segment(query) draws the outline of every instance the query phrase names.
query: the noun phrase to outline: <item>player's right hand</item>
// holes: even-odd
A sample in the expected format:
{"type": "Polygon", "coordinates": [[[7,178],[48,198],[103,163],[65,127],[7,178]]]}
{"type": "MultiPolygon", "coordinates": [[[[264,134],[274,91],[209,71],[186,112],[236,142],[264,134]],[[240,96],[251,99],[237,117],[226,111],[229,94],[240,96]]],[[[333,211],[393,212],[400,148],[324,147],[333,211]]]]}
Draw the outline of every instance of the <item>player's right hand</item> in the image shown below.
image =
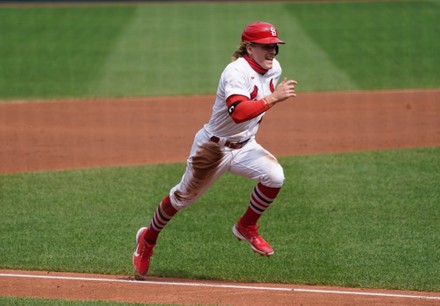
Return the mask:
{"type": "Polygon", "coordinates": [[[266,97],[266,100],[270,106],[275,104],[286,100],[291,97],[296,97],[295,86],[298,82],[294,80],[289,80],[285,77],[270,96],[266,97]]]}

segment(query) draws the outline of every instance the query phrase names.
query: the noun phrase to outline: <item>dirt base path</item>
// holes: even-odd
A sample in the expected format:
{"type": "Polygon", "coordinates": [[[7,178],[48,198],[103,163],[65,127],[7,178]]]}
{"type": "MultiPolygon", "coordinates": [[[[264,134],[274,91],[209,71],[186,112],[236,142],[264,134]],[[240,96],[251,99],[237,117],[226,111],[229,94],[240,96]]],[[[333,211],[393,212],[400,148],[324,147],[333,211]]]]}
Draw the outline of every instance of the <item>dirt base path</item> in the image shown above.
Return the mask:
{"type": "Polygon", "coordinates": [[[388,305],[411,306],[415,305],[432,306],[440,304],[440,293],[428,293],[409,291],[399,291],[368,289],[357,289],[337,287],[309,286],[303,286],[284,284],[268,284],[262,283],[256,284],[190,280],[157,278],[149,277],[143,281],[139,281],[123,276],[116,276],[68,273],[0,270],[0,294],[6,296],[23,296],[43,298],[74,300],[95,300],[119,302],[144,303],[183,305],[241,305],[245,306],[254,305],[339,305],[388,305]]]}
{"type": "MultiPolygon", "coordinates": [[[[0,173],[58,170],[106,166],[144,164],[185,161],[195,133],[209,118],[213,101],[213,96],[174,97],[64,101],[19,102],[0,104],[0,173]]],[[[301,94],[295,99],[277,106],[268,112],[262,123],[257,140],[277,156],[281,156],[368,150],[440,146],[440,90],[396,91],[301,94]]],[[[123,276],[87,275],[63,273],[0,270],[0,296],[19,296],[76,300],[99,300],[142,303],[244,305],[440,305],[440,293],[431,293],[303,286],[279,284],[248,284],[150,278],[141,282],[123,276]]]]}
{"type": "MultiPolygon", "coordinates": [[[[0,173],[71,169],[104,166],[148,164],[166,162],[182,162],[186,160],[195,133],[209,118],[213,101],[213,96],[193,96],[189,97],[174,97],[64,101],[54,102],[17,102],[0,104],[0,173]]],[[[382,149],[409,148],[421,146],[440,146],[440,90],[421,91],[401,91],[330,93],[305,93],[268,111],[256,139],[274,154],[280,156],[382,149]]]]}

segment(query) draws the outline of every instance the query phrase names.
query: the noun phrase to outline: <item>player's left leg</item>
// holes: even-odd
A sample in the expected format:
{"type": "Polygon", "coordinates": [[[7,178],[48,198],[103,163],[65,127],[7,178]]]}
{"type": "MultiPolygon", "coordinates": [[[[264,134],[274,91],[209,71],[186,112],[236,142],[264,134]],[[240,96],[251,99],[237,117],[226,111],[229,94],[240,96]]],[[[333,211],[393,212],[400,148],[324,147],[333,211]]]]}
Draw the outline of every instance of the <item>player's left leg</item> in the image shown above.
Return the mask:
{"type": "Polygon", "coordinates": [[[257,223],[261,216],[270,206],[276,198],[284,182],[284,173],[282,168],[275,157],[255,142],[253,142],[247,149],[242,151],[235,159],[230,171],[236,174],[260,181],[252,191],[247,209],[233,228],[234,235],[240,240],[244,240],[248,242],[253,250],[262,255],[271,256],[274,252],[270,244],[259,235],[257,223]]]}

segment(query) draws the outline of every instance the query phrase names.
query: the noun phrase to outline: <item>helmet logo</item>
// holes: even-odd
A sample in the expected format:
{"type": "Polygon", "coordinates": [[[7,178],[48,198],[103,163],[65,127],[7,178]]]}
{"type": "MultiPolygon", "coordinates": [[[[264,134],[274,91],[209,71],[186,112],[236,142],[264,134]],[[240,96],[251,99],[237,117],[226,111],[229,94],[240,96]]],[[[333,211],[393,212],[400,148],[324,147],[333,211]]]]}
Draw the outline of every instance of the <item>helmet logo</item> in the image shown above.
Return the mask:
{"type": "Polygon", "coordinates": [[[272,36],[276,37],[277,36],[277,32],[275,28],[276,27],[270,27],[270,29],[272,36]]]}

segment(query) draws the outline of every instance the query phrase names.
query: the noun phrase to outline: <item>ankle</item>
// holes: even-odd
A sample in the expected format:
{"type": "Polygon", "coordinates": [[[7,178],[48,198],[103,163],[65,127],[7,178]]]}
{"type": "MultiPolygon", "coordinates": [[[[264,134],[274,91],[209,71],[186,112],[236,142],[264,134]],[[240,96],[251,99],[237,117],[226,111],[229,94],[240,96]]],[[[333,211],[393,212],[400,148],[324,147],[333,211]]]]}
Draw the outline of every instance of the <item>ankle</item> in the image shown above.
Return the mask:
{"type": "Polygon", "coordinates": [[[154,228],[150,225],[147,230],[144,236],[142,237],[145,242],[149,245],[155,245],[159,234],[159,232],[155,231],[154,228]]]}

